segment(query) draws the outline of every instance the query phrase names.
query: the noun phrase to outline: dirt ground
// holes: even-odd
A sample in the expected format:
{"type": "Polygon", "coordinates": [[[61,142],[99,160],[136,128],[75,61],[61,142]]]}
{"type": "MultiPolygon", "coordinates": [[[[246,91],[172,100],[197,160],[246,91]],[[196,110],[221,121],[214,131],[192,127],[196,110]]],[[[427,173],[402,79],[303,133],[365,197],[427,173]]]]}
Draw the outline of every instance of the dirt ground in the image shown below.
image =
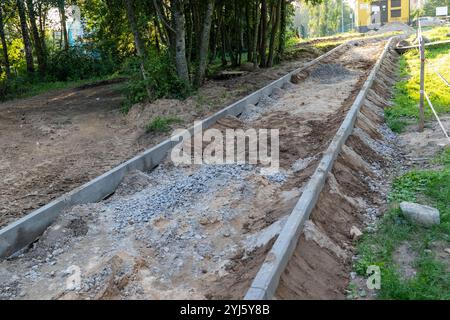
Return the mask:
{"type": "Polygon", "coordinates": [[[47,93],[27,99],[15,100],[0,104],[0,174],[2,178],[0,185],[0,228],[101,174],[163,140],[170,133],[145,133],[145,125],[156,116],[173,115],[185,120],[182,124],[172,125],[173,128],[191,126],[194,120],[203,118],[212,113],[293,70],[314,58],[317,53],[308,52],[294,61],[287,61],[273,68],[249,72],[238,78],[221,81],[208,81],[196,95],[184,101],[165,99],[158,100],[154,103],[134,106],[127,116],[121,112],[122,96],[116,89],[118,84],[90,87],[83,89],[67,89],[47,93]]]}
{"type": "Polygon", "coordinates": [[[311,215],[311,220],[307,222],[293,255],[281,277],[279,285],[275,295],[276,299],[346,299],[354,251],[354,243],[356,239],[352,237],[351,229],[365,230],[371,228],[386,204],[389,177],[394,169],[400,165],[402,159],[398,155],[396,136],[383,124],[383,109],[387,104],[390,94],[389,88],[393,84],[396,54],[391,51],[391,55],[384,62],[375,82],[366,99],[356,122],[355,128],[338,157],[322,191],[311,215]]]}
{"type": "MultiPolygon", "coordinates": [[[[313,171],[321,154],[335,133],[368,73],[368,67],[374,63],[386,42],[372,40],[355,46],[350,46],[307,72],[309,76],[295,85],[288,85],[270,97],[265,97],[254,107],[250,106],[240,117],[223,119],[215,125],[216,129],[253,127],[279,129],[281,170],[275,175],[265,175],[258,166],[196,166],[176,167],[168,160],[151,172],[137,172],[127,177],[113,196],[99,203],[77,206],[68,210],[53,224],[33,247],[19,256],[0,263],[0,293],[2,298],[118,299],[205,298],[242,298],[286,216],[292,210],[304,184],[313,171]],[[81,282],[72,284],[74,274],[81,274],[81,282]]],[[[136,106],[127,117],[137,119],[155,106],[136,106]]],[[[128,134],[141,142],[144,138],[137,127],[128,134]]],[[[242,80],[236,79],[222,83],[224,88],[242,80]]],[[[317,233],[312,225],[310,237],[316,238],[317,233]]],[[[208,89],[217,93],[217,87],[206,87],[204,94],[208,89]]],[[[196,102],[190,99],[187,104],[196,102]]]]}

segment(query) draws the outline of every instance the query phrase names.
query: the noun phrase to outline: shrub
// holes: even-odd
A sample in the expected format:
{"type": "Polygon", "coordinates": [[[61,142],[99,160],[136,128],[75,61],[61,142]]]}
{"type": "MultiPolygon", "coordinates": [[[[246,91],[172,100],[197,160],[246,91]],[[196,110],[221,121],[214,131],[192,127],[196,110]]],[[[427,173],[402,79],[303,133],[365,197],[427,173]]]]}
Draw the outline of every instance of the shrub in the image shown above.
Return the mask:
{"type": "Polygon", "coordinates": [[[47,77],[46,81],[59,81],[78,80],[97,77],[105,74],[111,72],[111,68],[110,64],[103,60],[93,51],[87,51],[82,45],[72,47],[67,51],[57,51],[50,54],[48,58],[47,77]]]}
{"type": "Polygon", "coordinates": [[[150,54],[150,58],[145,61],[145,67],[147,74],[147,79],[143,81],[142,77],[139,60],[135,58],[129,60],[125,67],[126,68],[125,73],[130,73],[132,77],[127,86],[126,91],[126,96],[127,100],[124,104],[130,105],[147,100],[152,101],[162,97],[182,99],[187,97],[190,93],[189,85],[180,80],[177,75],[168,53],[155,54],[150,54]],[[148,98],[147,89],[148,87],[151,92],[152,96],[148,98]]]}

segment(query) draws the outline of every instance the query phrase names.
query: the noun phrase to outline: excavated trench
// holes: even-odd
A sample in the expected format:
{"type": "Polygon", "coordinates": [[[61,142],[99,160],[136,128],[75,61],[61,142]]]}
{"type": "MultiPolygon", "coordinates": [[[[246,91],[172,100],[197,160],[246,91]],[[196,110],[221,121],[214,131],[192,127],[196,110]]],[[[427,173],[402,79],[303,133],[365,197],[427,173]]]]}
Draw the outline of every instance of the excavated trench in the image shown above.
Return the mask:
{"type": "Polygon", "coordinates": [[[326,182],[325,186],[311,215],[311,219],[307,222],[293,255],[281,277],[279,285],[275,295],[275,299],[345,299],[349,282],[352,260],[355,258],[351,228],[356,227],[360,230],[370,229],[379,215],[383,213],[386,204],[387,182],[394,168],[398,167],[402,161],[397,148],[396,137],[384,123],[383,108],[389,105],[390,92],[395,80],[396,63],[398,56],[395,50],[390,50],[385,58],[358,116],[353,132],[342,149],[326,182]]]}
{"type": "MultiPolygon", "coordinates": [[[[135,172],[127,176],[113,195],[104,201],[70,208],[29,248],[17,255],[0,263],[0,298],[51,299],[178,299],[243,298],[273,242],[299,197],[305,184],[315,169],[323,151],[328,146],[385,45],[383,40],[366,40],[347,46],[295,78],[295,82],[273,92],[270,97],[264,97],[256,106],[248,105],[240,117],[225,117],[214,126],[217,130],[259,128],[280,130],[280,172],[269,175],[257,165],[195,165],[175,166],[168,158],[151,172],[135,172]]],[[[281,279],[275,298],[344,298],[353,248],[348,232],[353,225],[361,228],[372,221],[384,202],[383,178],[386,173],[384,168],[396,159],[388,152],[393,136],[382,124],[382,111],[393,77],[394,53],[390,52],[360,114],[354,131],[338,159],[295,251],[281,279]]]]}

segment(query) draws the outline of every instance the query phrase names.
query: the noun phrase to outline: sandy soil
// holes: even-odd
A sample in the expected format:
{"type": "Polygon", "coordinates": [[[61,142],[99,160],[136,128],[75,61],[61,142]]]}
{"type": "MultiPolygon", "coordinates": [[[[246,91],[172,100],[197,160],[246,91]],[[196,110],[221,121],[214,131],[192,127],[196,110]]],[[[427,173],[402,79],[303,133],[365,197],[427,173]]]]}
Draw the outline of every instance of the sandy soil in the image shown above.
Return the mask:
{"type": "MultiPolygon", "coordinates": [[[[389,58],[385,60],[375,83],[370,90],[359,115],[353,132],[347,141],[336,161],[323,190],[299,241],[293,255],[280,279],[280,283],[275,296],[276,299],[345,299],[351,276],[350,272],[354,255],[354,242],[350,230],[355,227],[363,231],[372,228],[378,216],[384,212],[389,178],[401,164],[402,160],[398,153],[396,137],[383,123],[383,109],[387,104],[390,94],[390,88],[394,80],[393,68],[397,55],[393,50],[389,58]]],[[[360,278],[361,288],[366,288],[360,278]]]]}
{"type": "MultiPolygon", "coordinates": [[[[241,118],[230,118],[220,121],[214,128],[268,128],[280,130],[280,154],[282,171],[274,175],[266,175],[256,166],[198,166],[176,167],[168,160],[151,172],[144,173],[138,172],[126,178],[116,194],[103,202],[74,207],[69,210],[26,252],[0,264],[0,294],[2,298],[82,298],[86,299],[181,298],[242,298],[286,216],[292,210],[304,184],[313,171],[321,154],[336,131],[368,73],[367,67],[374,63],[386,42],[370,40],[363,45],[350,46],[325,62],[308,70],[309,76],[295,85],[288,85],[271,97],[266,97],[256,106],[245,111],[241,118]],[[80,274],[81,282],[71,285],[74,274],[80,274]]],[[[317,232],[312,225],[310,236],[314,239],[317,232]]],[[[145,112],[146,108],[142,106],[139,112],[145,112]]]]}

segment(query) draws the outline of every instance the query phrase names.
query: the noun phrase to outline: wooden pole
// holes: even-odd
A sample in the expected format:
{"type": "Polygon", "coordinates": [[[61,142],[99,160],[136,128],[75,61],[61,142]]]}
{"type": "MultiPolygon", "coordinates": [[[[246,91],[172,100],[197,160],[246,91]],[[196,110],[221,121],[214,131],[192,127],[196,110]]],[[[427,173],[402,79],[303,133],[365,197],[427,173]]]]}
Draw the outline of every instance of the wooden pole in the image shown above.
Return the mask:
{"type": "Polygon", "coordinates": [[[423,132],[424,128],[424,85],[425,69],[425,48],[423,39],[421,31],[420,20],[419,22],[419,37],[420,59],[420,103],[419,107],[420,111],[419,120],[419,132],[423,132]]]}

